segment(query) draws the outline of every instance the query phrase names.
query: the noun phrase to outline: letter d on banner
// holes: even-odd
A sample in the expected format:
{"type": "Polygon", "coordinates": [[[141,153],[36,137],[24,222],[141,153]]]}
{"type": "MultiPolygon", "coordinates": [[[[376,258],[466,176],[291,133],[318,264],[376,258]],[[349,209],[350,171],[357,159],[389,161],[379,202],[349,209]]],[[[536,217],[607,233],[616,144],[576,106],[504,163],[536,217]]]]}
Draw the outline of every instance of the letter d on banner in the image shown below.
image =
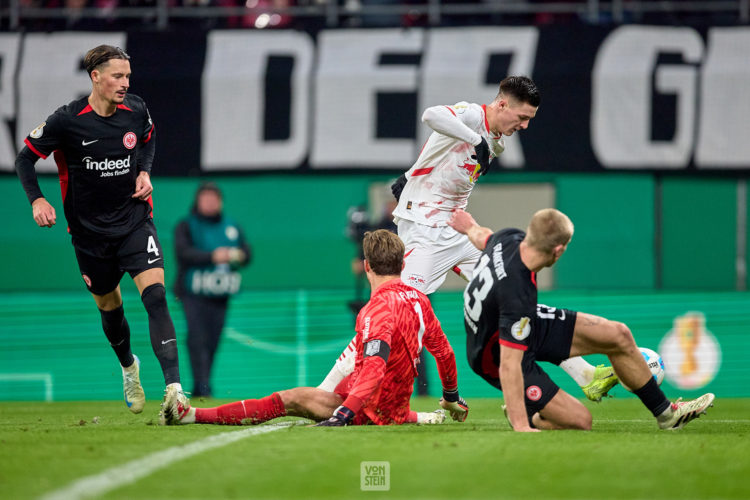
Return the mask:
{"type": "Polygon", "coordinates": [[[224,31],[214,31],[209,34],[202,86],[202,167],[207,170],[226,169],[240,169],[297,168],[307,153],[308,146],[309,82],[314,47],[308,34],[293,31],[268,33],[224,31]],[[266,94],[268,63],[272,55],[293,58],[289,87],[292,98],[290,104],[267,110],[266,94]],[[263,137],[266,120],[289,120],[289,138],[268,140],[263,137]]]}

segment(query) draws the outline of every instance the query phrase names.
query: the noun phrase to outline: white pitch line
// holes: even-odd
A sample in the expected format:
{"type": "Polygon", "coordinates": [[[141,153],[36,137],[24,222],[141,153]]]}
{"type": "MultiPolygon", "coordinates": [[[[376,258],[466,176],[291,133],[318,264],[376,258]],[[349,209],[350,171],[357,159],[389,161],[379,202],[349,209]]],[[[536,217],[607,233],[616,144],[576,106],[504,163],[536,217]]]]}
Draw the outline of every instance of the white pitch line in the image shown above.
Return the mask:
{"type": "Polygon", "coordinates": [[[39,500],[74,500],[98,496],[125,485],[130,484],[172,464],[176,462],[215,448],[221,447],[248,437],[276,431],[296,424],[300,421],[292,421],[249,428],[238,431],[225,432],[183,445],[175,446],[111,468],[97,474],[82,478],[61,489],[53,491],[42,496],[39,500]]]}
{"type": "MultiPolygon", "coordinates": [[[[600,423],[628,423],[653,422],[655,419],[601,419],[597,421],[600,423]]],[[[734,420],[728,419],[716,419],[708,418],[700,420],[701,422],[716,423],[740,423],[745,424],[750,423],[750,419],[738,419],[734,420]]]]}

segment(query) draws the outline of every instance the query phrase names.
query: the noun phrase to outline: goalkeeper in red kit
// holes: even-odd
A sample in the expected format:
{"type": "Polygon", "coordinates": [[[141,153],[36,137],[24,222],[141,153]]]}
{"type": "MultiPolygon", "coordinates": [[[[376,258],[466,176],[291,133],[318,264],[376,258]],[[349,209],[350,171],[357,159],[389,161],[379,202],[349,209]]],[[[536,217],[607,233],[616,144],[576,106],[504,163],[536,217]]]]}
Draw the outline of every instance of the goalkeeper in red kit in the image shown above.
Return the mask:
{"type": "Polygon", "coordinates": [[[398,236],[386,229],[366,233],[363,243],[365,271],[372,290],[370,300],[361,310],[356,321],[356,348],[355,369],[331,392],[311,387],[302,387],[276,392],[262,399],[249,399],[212,408],[193,408],[177,398],[164,402],[167,424],[207,423],[236,425],[261,423],[282,416],[299,416],[319,421],[319,426],[335,426],[376,424],[381,425],[412,423],[442,423],[445,412],[420,413],[410,410],[409,405],[420,352],[423,346],[435,357],[443,387],[443,397],[439,403],[456,421],[464,421],[468,414],[468,405],[458,394],[456,366],[454,353],[425,295],[401,281],[400,275],[404,265],[404,245],[398,236]]]}

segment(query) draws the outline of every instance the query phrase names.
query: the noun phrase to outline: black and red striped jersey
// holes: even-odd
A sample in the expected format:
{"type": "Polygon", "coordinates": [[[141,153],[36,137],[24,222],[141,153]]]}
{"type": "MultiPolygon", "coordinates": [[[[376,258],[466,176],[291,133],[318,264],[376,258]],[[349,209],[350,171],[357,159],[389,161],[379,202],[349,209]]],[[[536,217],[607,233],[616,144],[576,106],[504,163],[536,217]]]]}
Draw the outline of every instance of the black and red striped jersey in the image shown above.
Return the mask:
{"type": "MultiPolygon", "coordinates": [[[[500,344],[526,351],[528,347],[532,323],[537,319],[537,295],[536,274],[528,269],[521,259],[520,252],[520,245],[526,234],[519,229],[508,228],[498,231],[489,237],[485,248],[473,272],[473,276],[464,293],[464,316],[467,335],[467,356],[470,363],[482,363],[481,353],[490,340],[496,335],[500,344]]],[[[472,366],[475,372],[482,373],[482,366],[472,366]]]]}
{"type": "Polygon", "coordinates": [[[128,94],[112,116],[100,117],[88,103],[88,97],[83,97],[59,108],[40,125],[31,132],[24,142],[35,153],[43,159],[53,153],[58,167],[65,214],[70,232],[73,236],[118,237],[128,234],[151,215],[151,199],[144,201],[132,198],[136,178],[143,165],[139,165],[139,148],[154,138],[154,126],[145,103],[139,96],[128,94]]]}

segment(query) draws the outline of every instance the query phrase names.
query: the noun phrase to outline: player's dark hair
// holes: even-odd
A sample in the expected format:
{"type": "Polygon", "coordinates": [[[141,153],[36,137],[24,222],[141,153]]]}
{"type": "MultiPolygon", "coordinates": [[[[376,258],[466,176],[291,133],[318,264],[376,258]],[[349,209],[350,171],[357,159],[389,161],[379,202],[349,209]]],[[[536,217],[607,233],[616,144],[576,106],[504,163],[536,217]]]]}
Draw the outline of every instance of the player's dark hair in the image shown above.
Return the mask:
{"type": "Polygon", "coordinates": [[[130,56],[122,49],[118,47],[107,45],[100,45],[88,51],[84,58],[84,66],[90,76],[93,70],[98,69],[112,59],[130,60],[130,56]]]}
{"type": "Polygon", "coordinates": [[[403,261],[405,248],[401,239],[393,232],[384,229],[380,229],[375,231],[365,233],[363,241],[363,249],[365,258],[376,275],[383,276],[399,276],[403,267],[403,261]]]}
{"type": "Polygon", "coordinates": [[[511,97],[518,101],[529,104],[537,108],[540,103],[540,95],[537,86],[529,77],[523,76],[508,76],[500,82],[498,95],[502,95],[506,97],[511,97]]]}

